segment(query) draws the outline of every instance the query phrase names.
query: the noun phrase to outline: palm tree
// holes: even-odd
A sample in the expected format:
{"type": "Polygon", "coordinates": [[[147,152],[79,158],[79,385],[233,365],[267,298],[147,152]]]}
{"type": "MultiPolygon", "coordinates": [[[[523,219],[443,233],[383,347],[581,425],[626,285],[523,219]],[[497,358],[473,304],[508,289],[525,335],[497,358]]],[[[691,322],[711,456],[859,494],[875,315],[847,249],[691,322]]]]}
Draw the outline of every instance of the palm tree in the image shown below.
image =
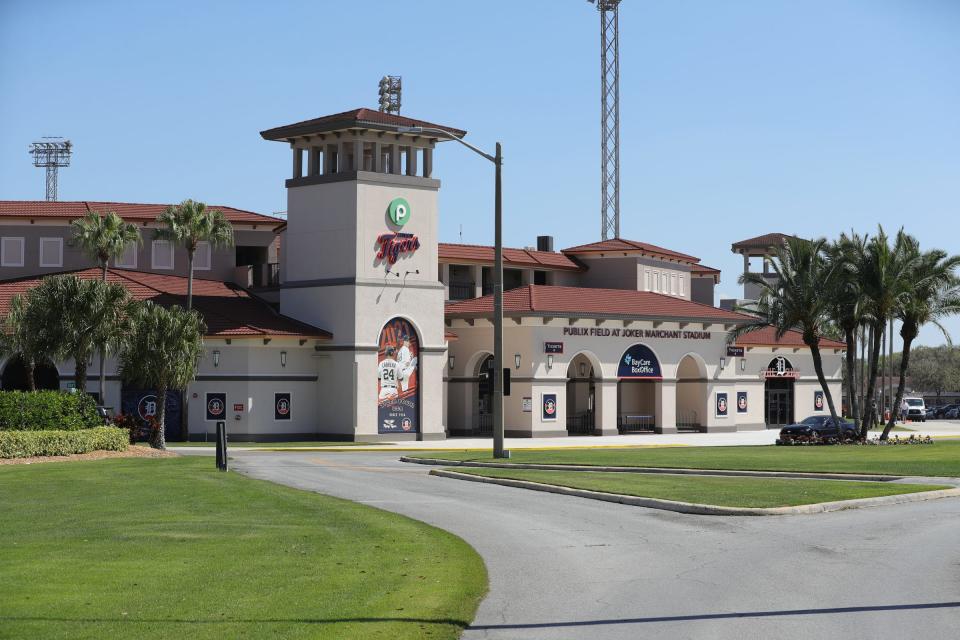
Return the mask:
{"type": "Polygon", "coordinates": [[[913,284],[909,278],[918,254],[911,249],[909,237],[901,228],[892,245],[883,228],[879,226],[877,235],[866,242],[860,276],[865,304],[863,309],[865,321],[869,333],[867,392],[863,409],[869,412],[860,429],[860,438],[865,439],[879,412],[874,410],[876,391],[876,381],[885,326],[909,294],[913,284]]]}
{"type": "Polygon", "coordinates": [[[741,335],[770,326],[774,328],[778,340],[791,330],[800,330],[803,342],[810,348],[815,370],[833,419],[837,420],[835,405],[823,371],[820,342],[829,324],[829,298],[823,294],[834,286],[837,269],[825,256],[826,239],[807,240],[798,238],[787,238],[782,246],[776,248],[771,264],[776,278],[765,278],[762,274],[746,273],[740,277],[740,284],[749,283],[757,287],[760,292],[759,300],[741,309],[758,317],[757,321],[740,326],[730,333],[732,341],[741,335]]]}
{"type": "Polygon", "coordinates": [[[165,449],[165,418],[166,396],[168,390],[184,390],[195,375],[198,361],[203,352],[203,337],[206,327],[200,315],[177,306],[165,308],[148,301],[136,305],[131,316],[131,329],[120,355],[120,373],[123,380],[138,386],[156,390],[158,402],[158,428],[153,435],[151,444],[156,448],[165,449]]]}
{"type": "Polygon", "coordinates": [[[919,244],[914,238],[908,237],[906,246],[912,267],[909,272],[908,280],[912,283],[911,289],[895,310],[895,315],[901,322],[900,336],[904,340],[899,369],[899,379],[895,402],[892,406],[893,410],[881,436],[881,440],[887,440],[896,420],[896,411],[903,399],[906,374],[909,366],[911,345],[923,325],[930,323],[939,328],[950,345],[950,335],[939,321],[945,317],[960,312],[960,282],[954,273],[960,262],[960,256],[949,256],[941,250],[936,250],[920,253],[919,244]]]}
{"type": "Polygon", "coordinates": [[[858,397],[856,369],[857,361],[856,355],[858,334],[863,322],[865,301],[860,276],[862,270],[865,245],[867,237],[852,232],[849,236],[843,233],[838,241],[827,246],[827,258],[835,271],[834,286],[825,293],[828,299],[828,315],[842,334],[846,345],[846,374],[845,379],[848,402],[853,420],[858,430],[862,413],[858,397]]]}
{"type": "Polygon", "coordinates": [[[187,199],[179,205],[167,207],[156,220],[162,227],[155,232],[155,237],[183,245],[188,254],[188,310],[192,309],[193,273],[194,256],[199,242],[208,242],[211,248],[231,246],[234,242],[232,225],[219,210],[208,210],[205,204],[187,199]]]}
{"type": "Polygon", "coordinates": [[[81,247],[87,255],[96,260],[103,273],[102,279],[106,282],[109,261],[119,258],[130,244],[142,244],[142,238],[135,225],[123,221],[121,217],[112,211],[104,214],[91,210],[84,218],[76,219],[71,222],[74,231],[71,244],[81,247]]]}
{"type": "MultiPolygon", "coordinates": [[[[92,258],[97,261],[102,270],[102,281],[107,282],[108,267],[109,261],[118,259],[130,244],[142,245],[142,238],[135,225],[123,221],[121,217],[112,211],[104,214],[91,210],[86,217],[71,221],[74,232],[72,244],[80,247],[92,258]]],[[[108,346],[107,342],[99,342],[99,394],[101,403],[105,403],[105,360],[108,346]]]]}
{"type": "Polygon", "coordinates": [[[38,313],[42,308],[30,304],[30,295],[17,295],[12,298],[8,314],[3,321],[3,329],[0,333],[0,351],[22,361],[27,373],[27,384],[30,391],[36,391],[35,372],[36,364],[49,361],[50,347],[48,329],[45,324],[45,319],[38,313]]]}
{"type": "Polygon", "coordinates": [[[87,368],[89,360],[98,341],[108,341],[110,332],[120,332],[115,328],[99,326],[120,321],[128,301],[129,294],[121,285],[114,283],[105,283],[99,280],[85,280],[73,275],[47,277],[29,292],[30,309],[37,309],[37,323],[45,327],[45,341],[49,346],[51,355],[57,359],[73,358],[75,365],[75,384],[78,391],[86,393],[87,368]]]}

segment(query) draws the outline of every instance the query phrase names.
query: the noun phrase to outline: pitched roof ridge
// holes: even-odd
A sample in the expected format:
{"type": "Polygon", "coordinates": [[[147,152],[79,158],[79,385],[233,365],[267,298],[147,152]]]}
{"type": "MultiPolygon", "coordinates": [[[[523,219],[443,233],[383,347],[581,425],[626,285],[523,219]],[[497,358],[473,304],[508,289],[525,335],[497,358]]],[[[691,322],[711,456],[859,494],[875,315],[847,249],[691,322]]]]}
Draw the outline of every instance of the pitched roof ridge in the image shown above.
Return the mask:
{"type": "Polygon", "coordinates": [[[527,284],[527,289],[529,300],[529,304],[532,311],[537,311],[536,298],[535,294],[537,285],[531,284],[527,284]]]}

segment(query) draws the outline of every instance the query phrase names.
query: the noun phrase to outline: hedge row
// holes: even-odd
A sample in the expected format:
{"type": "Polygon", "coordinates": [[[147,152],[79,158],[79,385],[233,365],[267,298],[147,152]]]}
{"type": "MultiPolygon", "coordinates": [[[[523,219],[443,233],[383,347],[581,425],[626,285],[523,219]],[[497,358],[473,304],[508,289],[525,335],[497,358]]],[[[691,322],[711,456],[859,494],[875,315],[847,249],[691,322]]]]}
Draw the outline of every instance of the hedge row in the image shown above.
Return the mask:
{"type": "Polygon", "coordinates": [[[124,429],[100,426],[95,428],[79,430],[15,431],[0,431],[0,458],[15,458],[39,456],[62,456],[99,450],[126,451],[129,441],[129,432],[124,429]]]}
{"type": "Polygon", "coordinates": [[[0,391],[0,431],[13,430],[39,431],[46,430],[71,430],[87,429],[104,425],[97,412],[95,400],[87,394],[56,391],[25,392],[21,391],[0,391]]]}

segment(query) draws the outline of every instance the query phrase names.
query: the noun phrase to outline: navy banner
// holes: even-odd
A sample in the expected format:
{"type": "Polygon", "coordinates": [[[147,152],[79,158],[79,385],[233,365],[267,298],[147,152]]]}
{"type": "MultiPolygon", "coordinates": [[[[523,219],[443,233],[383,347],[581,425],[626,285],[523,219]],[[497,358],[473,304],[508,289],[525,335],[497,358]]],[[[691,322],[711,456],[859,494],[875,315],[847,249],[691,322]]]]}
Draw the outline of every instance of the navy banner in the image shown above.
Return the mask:
{"type": "Polygon", "coordinates": [[[823,390],[819,390],[814,392],[814,410],[819,412],[824,410],[824,403],[825,405],[823,390]]]}
{"type": "Polygon", "coordinates": [[[291,395],[288,391],[281,393],[275,393],[275,420],[291,420],[291,395]]]}
{"type": "Polygon", "coordinates": [[[206,393],[206,421],[220,421],[225,420],[226,414],[226,393],[216,392],[216,393],[206,393]]]}
{"type": "Polygon", "coordinates": [[[747,396],[747,392],[737,392],[737,413],[745,413],[748,411],[747,396]]]}
{"type": "Polygon", "coordinates": [[[381,332],[379,343],[378,364],[378,433],[417,433],[419,418],[418,370],[419,344],[417,333],[409,322],[400,318],[394,318],[385,325],[381,332]]]}
{"type": "Polygon", "coordinates": [[[626,350],[620,360],[617,376],[622,379],[652,379],[657,380],[662,379],[661,368],[658,360],[650,348],[642,344],[634,344],[626,350]]]}
{"type": "Polygon", "coordinates": [[[728,403],[727,399],[728,397],[727,393],[716,393],[716,417],[726,417],[728,414],[728,403]]]}

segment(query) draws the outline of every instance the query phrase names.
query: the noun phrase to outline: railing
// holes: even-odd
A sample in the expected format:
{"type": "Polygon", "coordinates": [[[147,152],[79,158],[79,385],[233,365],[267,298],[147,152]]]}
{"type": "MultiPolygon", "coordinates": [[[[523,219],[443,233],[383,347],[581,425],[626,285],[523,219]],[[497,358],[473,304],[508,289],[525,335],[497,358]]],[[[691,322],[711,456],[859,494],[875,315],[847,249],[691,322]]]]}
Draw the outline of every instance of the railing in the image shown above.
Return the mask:
{"type": "Polygon", "coordinates": [[[702,430],[703,426],[700,422],[697,411],[695,410],[688,410],[686,411],[681,411],[677,413],[677,423],[676,425],[678,430],[694,430],[698,431],[702,430]]]}
{"type": "Polygon", "coordinates": [[[267,264],[246,265],[236,266],[234,273],[234,281],[241,286],[247,288],[257,288],[279,286],[279,264],[275,263],[265,263],[267,264]]]}
{"type": "Polygon", "coordinates": [[[641,432],[651,432],[655,431],[655,416],[651,415],[621,414],[618,417],[618,431],[620,434],[641,432]]]}
{"type": "Polygon", "coordinates": [[[449,300],[462,300],[471,299],[476,297],[476,288],[474,283],[451,282],[449,285],[449,300]]]}
{"type": "Polygon", "coordinates": [[[592,435],[595,431],[594,412],[589,410],[566,416],[566,425],[568,433],[572,435],[592,435]]]}

